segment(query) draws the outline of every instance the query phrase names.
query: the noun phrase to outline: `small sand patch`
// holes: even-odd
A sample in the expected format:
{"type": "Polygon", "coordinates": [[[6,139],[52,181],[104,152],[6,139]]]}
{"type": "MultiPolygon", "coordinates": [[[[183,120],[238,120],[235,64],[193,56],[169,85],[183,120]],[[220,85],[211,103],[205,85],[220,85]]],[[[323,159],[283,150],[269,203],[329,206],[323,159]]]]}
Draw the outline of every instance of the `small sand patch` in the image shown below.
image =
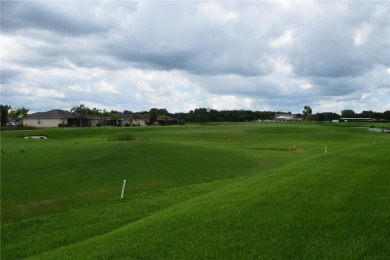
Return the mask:
{"type": "Polygon", "coordinates": [[[28,136],[24,137],[24,139],[48,139],[48,137],[46,136],[28,136]]]}

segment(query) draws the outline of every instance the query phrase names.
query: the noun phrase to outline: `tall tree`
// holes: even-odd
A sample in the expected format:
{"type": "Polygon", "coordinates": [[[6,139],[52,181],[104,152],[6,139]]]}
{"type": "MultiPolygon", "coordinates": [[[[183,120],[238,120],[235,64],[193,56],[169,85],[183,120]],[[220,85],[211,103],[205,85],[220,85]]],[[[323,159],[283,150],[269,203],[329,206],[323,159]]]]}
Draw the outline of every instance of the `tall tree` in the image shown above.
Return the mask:
{"type": "Polygon", "coordinates": [[[304,120],[309,120],[312,113],[312,108],[311,110],[310,106],[304,106],[304,110],[302,111],[304,120]]]}
{"type": "Polygon", "coordinates": [[[342,117],[353,118],[355,117],[355,112],[352,110],[348,109],[346,110],[342,110],[341,115],[342,117]]]}
{"type": "Polygon", "coordinates": [[[101,114],[102,122],[103,127],[104,126],[107,125],[107,122],[110,115],[108,111],[104,109],[103,110],[101,114]]]}
{"type": "Polygon", "coordinates": [[[89,110],[91,110],[84,105],[82,103],[81,105],[74,107],[71,109],[71,112],[75,114],[83,115],[87,114],[88,109],[89,110]]]}
{"type": "Polygon", "coordinates": [[[388,111],[383,112],[382,118],[386,120],[389,120],[390,122],[390,110],[386,110],[388,111]]]}
{"type": "Polygon", "coordinates": [[[208,110],[205,108],[198,108],[194,110],[195,117],[195,121],[198,122],[208,122],[209,120],[208,114],[208,110]]]}
{"type": "Polygon", "coordinates": [[[99,116],[101,114],[101,110],[96,108],[92,108],[94,109],[90,110],[91,115],[95,116],[99,116]]]}
{"type": "Polygon", "coordinates": [[[83,116],[87,115],[90,110],[89,108],[82,104],[79,106],[73,107],[71,110],[71,112],[75,115],[79,116],[79,120],[80,128],[82,125],[82,116],[83,116]]]}
{"type": "Polygon", "coordinates": [[[116,126],[120,126],[119,121],[120,118],[118,113],[114,112],[112,112],[111,111],[110,116],[111,119],[112,125],[116,126]]]}
{"type": "Polygon", "coordinates": [[[1,124],[2,126],[6,125],[7,121],[8,123],[8,118],[9,110],[13,107],[6,105],[0,105],[1,113],[1,124]]]}
{"type": "Polygon", "coordinates": [[[23,107],[18,109],[19,111],[20,116],[22,117],[26,117],[28,115],[29,109],[23,107]]]}
{"type": "Polygon", "coordinates": [[[157,113],[153,111],[153,112],[150,113],[149,122],[149,124],[155,124],[153,123],[157,122],[157,113]]]}
{"type": "Polygon", "coordinates": [[[22,108],[18,108],[10,110],[9,112],[9,116],[15,117],[16,118],[23,117],[27,116],[29,109],[27,109],[23,107],[22,108]]]}
{"type": "Polygon", "coordinates": [[[372,111],[362,111],[359,116],[365,118],[375,118],[375,115],[376,113],[372,111]]]}
{"type": "Polygon", "coordinates": [[[208,112],[208,116],[210,121],[212,122],[216,122],[218,121],[219,113],[218,111],[214,109],[210,109],[208,112]]]}

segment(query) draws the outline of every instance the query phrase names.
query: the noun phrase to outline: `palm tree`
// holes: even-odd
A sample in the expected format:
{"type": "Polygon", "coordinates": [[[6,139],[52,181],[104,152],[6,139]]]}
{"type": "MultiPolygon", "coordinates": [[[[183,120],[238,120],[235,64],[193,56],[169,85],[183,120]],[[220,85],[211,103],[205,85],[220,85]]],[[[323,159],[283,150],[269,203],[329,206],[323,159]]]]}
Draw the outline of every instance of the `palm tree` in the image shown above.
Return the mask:
{"type": "Polygon", "coordinates": [[[103,110],[101,115],[102,117],[102,125],[106,125],[107,123],[108,118],[109,114],[109,112],[104,109],[103,110]]]}
{"type": "Polygon", "coordinates": [[[304,110],[301,112],[303,112],[303,116],[305,120],[309,120],[310,117],[312,113],[312,109],[308,106],[304,106],[304,110]]]}
{"type": "Polygon", "coordinates": [[[117,126],[119,125],[119,115],[115,113],[110,113],[111,120],[113,120],[116,127],[117,126]]]}
{"type": "Polygon", "coordinates": [[[101,114],[101,110],[96,108],[93,108],[91,111],[92,115],[97,116],[101,114]]]}
{"type": "Polygon", "coordinates": [[[23,107],[21,108],[18,109],[18,110],[20,114],[22,117],[26,117],[28,115],[29,109],[27,109],[23,107]]]}
{"type": "Polygon", "coordinates": [[[17,124],[20,124],[22,122],[22,118],[27,116],[29,109],[22,107],[23,108],[13,109],[11,110],[9,114],[17,124]]]}
{"type": "Polygon", "coordinates": [[[81,120],[83,115],[86,115],[88,110],[91,110],[84,105],[82,104],[79,106],[73,107],[71,110],[71,112],[75,115],[77,114],[79,117],[80,128],[82,125],[82,124],[81,120]]]}

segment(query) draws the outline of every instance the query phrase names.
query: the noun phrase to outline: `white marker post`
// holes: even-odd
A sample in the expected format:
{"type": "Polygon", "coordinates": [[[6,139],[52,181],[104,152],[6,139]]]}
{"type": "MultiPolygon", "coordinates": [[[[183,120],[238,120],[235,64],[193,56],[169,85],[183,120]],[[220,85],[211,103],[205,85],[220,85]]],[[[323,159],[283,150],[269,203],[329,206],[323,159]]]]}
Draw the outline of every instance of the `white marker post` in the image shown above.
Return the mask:
{"type": "Polygon", "coordinates": [[[123,199],[124,195],[125,188],[126,184],[126,180],[124,180],[123,183],[122,191],[121,195],[121,199],[123,199]]]}

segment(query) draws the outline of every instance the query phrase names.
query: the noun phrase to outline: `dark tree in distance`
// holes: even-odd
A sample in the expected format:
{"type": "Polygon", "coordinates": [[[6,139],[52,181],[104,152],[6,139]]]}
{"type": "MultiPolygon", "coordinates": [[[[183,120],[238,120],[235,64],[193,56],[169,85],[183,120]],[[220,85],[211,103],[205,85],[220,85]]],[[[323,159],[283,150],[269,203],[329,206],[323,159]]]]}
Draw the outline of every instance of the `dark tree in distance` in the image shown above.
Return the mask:
{"type": "Polygon", "coordinates": [[[6,125],[8,121],[8,117],[9,111],[12,107],[8,105],[0,105],[1,113],[1,126],[2,126],[6,125]]]}
{"type": "Polygon", "coordinates": [[[302,111],[304,120],[309,120],[312,113],[312,108],[311,110],[310,106],[304,106],[304,110],[302,111]]]}
{"type": "Polygon", "coordinates": [[[353,118],[355,117],[355,112],[352,110],[348,109],[346,110],[342,110],[341,115],[342,117],[353,118]]]}

